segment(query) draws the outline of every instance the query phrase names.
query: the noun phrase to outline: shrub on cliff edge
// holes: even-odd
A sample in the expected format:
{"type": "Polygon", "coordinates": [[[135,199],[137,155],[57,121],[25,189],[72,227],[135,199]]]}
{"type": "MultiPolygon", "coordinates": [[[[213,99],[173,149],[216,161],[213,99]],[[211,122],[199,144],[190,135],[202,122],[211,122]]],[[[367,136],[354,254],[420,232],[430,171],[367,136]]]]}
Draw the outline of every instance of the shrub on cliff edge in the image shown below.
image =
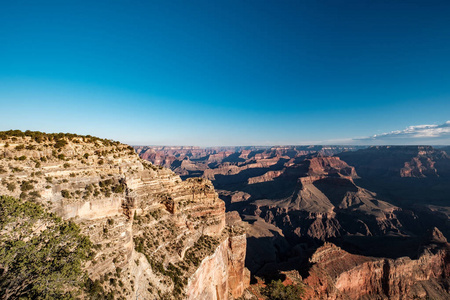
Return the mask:
{"type": "Polygon", "coordinates": [[[81,235],[80,229],[75,223],[65,221],[51,213],[46,212],[40,204],[30,201],[24,201],[7,196],[0,196],[0,253],[0,299],[73,299],[80,290],[87,278],[82,269],[82,263],[91,257],[91,243],[88,237],[81,235]]]}
{"type": "Polygon", "coordinates": [[[285,286],[280,280],[270,282],[262,291],[262,294],[266,296],[271,300],[300,300],[303,293],[303,289],[297,285],[289,285],[285,286]]]}

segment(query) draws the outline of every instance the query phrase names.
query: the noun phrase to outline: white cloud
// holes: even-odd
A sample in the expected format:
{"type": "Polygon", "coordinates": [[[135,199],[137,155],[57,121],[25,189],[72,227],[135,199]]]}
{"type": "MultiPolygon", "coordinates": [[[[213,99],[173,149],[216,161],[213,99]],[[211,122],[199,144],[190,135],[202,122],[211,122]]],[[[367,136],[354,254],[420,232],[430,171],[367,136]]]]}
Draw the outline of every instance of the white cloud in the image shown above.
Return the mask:
{"type": "Polygon", "coordinates": [[[418,125],[410,126],[405,129],[401,130],[397,130],[386,133],[378,134],[369,137],[359,138],[354,138],[355,141],[375,142],[390,141],[395,141],[396,143],[407,142],[405,143],[414,142],[418,142],[425,141],[429,143],[435,141],[440,141],[450,139],[450,121],[448,121],[443,124],[439,125],[418,125]]]}

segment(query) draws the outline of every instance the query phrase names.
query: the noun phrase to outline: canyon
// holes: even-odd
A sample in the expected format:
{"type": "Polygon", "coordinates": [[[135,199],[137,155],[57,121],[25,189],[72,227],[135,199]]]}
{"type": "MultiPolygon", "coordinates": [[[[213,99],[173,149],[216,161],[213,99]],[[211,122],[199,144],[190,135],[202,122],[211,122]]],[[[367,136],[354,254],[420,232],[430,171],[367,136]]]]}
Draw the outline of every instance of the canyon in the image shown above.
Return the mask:
{"type": "Polygon", "coordinates": [[[91,287],[95,287],[95,297],[87,290],[80,290],[81,298],[104,299],[268,299],[267,288],[279,279],[285,287],[296,286],[302,291],[301,299],[403,299],[420,298],[447,299],[450,294],[450,258],[449,231],[450,158],[444,150],[426,146],[293,146],[271,147],[221,147],[215,148],[130,146],[109,140],[73,134],[10,131],[0,133],[0,195],[11,196],[24,203],[37,203],[56,216],[76,224],[93,245],[92,255],[83,266],[91,287]]]}
{"type": "MultiPolygon", "coordinates": [[[[450,159],[445,150],[426,146],[376,146],[372,147],[334,146],[285,146],[256,149],[230,148],[196,150],[173,147],[169,151],[148,147],[134,147],[140,156],[156,164],[160,162],[184,178],[201,176],[211,181],[229,211],[239,214],[247,235],[247,247],[246,266],[250,269],[254,282],[262,278],[267,282],[276,278],[286,279],[286,272],[299,272],[297,283],[305,288],[305,299],[409,299],[413,297],[444,299],[448,298],[448,244],[446,240],[450,235],[449,227],[450,159]],[[365,287],[359,290],[357,285],[349,287],[353,277],[364,281],[365,287]],[[429,242],[430,231],[444,238],[438,243],[429,242]],[[372,272],[379,273],[381,277],[373,278],[372,272]],[[393,282],[385,278],[401,278],[393,282]],[[347,259],[353,262],[347,265],[347,259]]],[[[258,282],[248,289],[247,297],[262,296],[257,292],[258,282]]],[[[295,282],[288,278],[286,282],[295,282]]]]}

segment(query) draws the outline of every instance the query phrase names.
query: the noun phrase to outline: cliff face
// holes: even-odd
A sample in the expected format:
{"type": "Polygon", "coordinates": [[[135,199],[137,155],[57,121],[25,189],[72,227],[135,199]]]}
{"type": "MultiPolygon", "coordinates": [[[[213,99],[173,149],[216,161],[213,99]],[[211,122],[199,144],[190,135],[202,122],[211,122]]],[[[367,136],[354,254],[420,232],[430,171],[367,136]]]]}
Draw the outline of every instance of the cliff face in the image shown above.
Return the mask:
{"type": "Polygon", "coordinates": [[[349,253],[332,244],[326,244],[317,250],[310,260],[313,265],[304,281],[306,289],[305,299],[410,299],[430,297],[434,299],[447,299],[448,293],[450,248],[448,243],[443,243],[438,247],[432,250],[428,248],[424,250],[417,260],[406,257],[396,259],[374,258],[355,255],[349,253]]]}
{"type": "Polygon", "coordinates": [[[220,300],[229,299],[229,294],[234,298],[239,298],[250,283],[250,274],[241,261],[245,261],[246,245],[246,239],[245,234],[235,236],[229,237],[219,244],[214,253],[204,259],[195,273],[190,278],[187,287],[187,298],[192,300],[203,299],[220,300]]]}
{"type": "Polygon", "coordinates": [[[86,265],[89,276],[100,283],[107,292],[114,292],[116,296],[128,299],[188,298],[194,295],[212,295],[208,285],[223,287],[214,292],[216,299],[226,299],[230,293],[237,298],[244,287],[246,273],[244,266],[245,244],[234,242],[240,238],[245,240],[245,235],[231,236],[225,222],[225,204],[217,196],[211,183],[207,180],[194,178],[183,181],[171,171],[140,160],[131,147],[107,140],[73,135],[16,134],[3,135],[0,143],[0,193],[24,199],[33,199],[42,203],[50,210],[65,218],[74,220],[95,244],[95,258],[86,265]],[[213,262],[223,268],[212,275],[208,270],[213,262]],[[210,284],[198,284],[194,282],[206,282],[210,284]]]}

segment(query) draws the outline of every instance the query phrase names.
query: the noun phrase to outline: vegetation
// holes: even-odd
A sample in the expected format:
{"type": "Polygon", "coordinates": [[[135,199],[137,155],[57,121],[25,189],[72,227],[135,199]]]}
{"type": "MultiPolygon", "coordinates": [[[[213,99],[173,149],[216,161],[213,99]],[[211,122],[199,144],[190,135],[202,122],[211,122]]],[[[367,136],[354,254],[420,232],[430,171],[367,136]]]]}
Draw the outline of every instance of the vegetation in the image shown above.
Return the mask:
{"type": "MultiPolygon", "coordinates": [[[[87,135],[86,136],[68,133],[45,133],[37,131],[28,131],[23,132],[19,130],[11,130],[7,131],[0,131],[0,140],[7,140],[8,138],[21,137],[29,137],[39,143],[47,141],[55,141],[54,147],[59,148],[63,147],[67,144],[67,140],[72,141],[82,140],[83,142],[87,142],[91,143],[100,142],[107,146],[115,145],[119,145],[119,142],[100,138],[87,135]]],[[[20,147],[21,149],[17,149],[19,150],[24,148],[20,147]]],[[[23,146],[22,144],[18,146],[23,146]]]]}
{"type": "Polygon", "coordinates": [[[58,139],[54,145],[54,148],[61,148],[65,147],[68,143],[67,141],[63,139],[59,139],[59,141],[58,139]]]}
{"type": "Polygon", "coordinates": [[[89,287],[86,280],[86,275],[82,270],[82,264],[92,256],[91,249],[92,245],[89,239],[81,234],[79,228],[75,223],[63,221],[54,215],[45,211],[43,207],[35,202],[19,200],[8,196],[0,196],[0,230],[2,234],[0,238],[0,299],[74,299],[83,286],[89,292],[89,287]]]}
{"type": "Polygon", "coordinates": [[[21,191],[25,192],[28,191],[33,190],[34,187],[31,181],[23,181],[21,185],[21,191]]]}
{"type": "Polygon", "coordinates": [[[8,182],[6,185],[6,189],[7,187],[8,191],[13,192],[16,190],[16,184],[13,182],[8,182]]]}
{"type": "Polygon", "coordinates": [[[285,286],[280,280],[270,282],[262,291],[262,294],[267,297],[271,300],[300,300],[303,293],[303,288],[298,285],[289,285],[285,286]]]}
{"type": "Polygon", "coordinates": [[[212,237],[206,235],[202,235],[196,242],[193,247],[186,251],[185,256],[185,261],[190,264],[192,264],[196,267],[199,266],[204,256],[211,255],[219,244],[218,240],[212,237]]]}
{"type": "Polygon", "coordinates": [[[67,190],[62,190],[61,193],[62,197],[65,198],[70,198],[70,192],[67,190]]]}
{"type": "Polygon", "coordinates": [[[114,299],[114,295],[112,292],[108,293],[105,292],[99,280],[92,281],[89,277],[85,284],[85,289],[88,295],[90,296],[89,299],[102,300],[112,300],[114,299]]]}

